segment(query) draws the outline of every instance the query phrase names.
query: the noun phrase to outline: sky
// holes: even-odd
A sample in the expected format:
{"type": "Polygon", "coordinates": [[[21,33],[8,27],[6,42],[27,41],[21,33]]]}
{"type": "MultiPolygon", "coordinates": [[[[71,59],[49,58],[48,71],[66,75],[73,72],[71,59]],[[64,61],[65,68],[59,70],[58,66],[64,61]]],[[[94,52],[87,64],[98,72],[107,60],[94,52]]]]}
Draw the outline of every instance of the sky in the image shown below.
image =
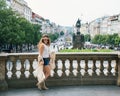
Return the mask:
{"type": "Polygon", "coordinates": [[[120,0],[25,0],[28,4],[28,5],[32,10],[34,12],[38,14],[44,18],[47,19],[51,20],[50,21],[62,26],[71,26],[75,25],[75,24],[78,19],[78,18],[82,20],[80,21],[83,23],[88,22],[92,22],[90,21],[97,19],[95,18],[100,18],[100,17],[108,15],[112,16],[113,15],[120,14],[120,0]]]}

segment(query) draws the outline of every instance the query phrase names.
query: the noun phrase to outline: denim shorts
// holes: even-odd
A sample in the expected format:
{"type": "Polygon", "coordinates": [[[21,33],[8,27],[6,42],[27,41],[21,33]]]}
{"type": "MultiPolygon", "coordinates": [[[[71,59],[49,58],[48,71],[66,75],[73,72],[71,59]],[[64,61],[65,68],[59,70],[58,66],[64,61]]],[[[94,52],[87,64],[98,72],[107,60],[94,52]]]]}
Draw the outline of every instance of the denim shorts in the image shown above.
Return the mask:
{"type": "Polygon", "coordinates": [[[49,65],[50,58],[43,58],[44,62],[44,65],[49,65]]]}

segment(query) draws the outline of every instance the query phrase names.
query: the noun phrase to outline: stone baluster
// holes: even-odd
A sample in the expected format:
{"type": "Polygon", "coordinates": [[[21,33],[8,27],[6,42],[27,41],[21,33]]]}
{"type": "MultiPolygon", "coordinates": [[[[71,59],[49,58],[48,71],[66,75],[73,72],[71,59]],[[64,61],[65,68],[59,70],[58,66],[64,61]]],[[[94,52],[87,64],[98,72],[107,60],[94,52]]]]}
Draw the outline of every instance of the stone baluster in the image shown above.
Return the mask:
{"type": "Polygon", "coordinates": [[[12,79],[16,78],[16,65],[17,57],[15,56],[11,56],[9,57],[11,62],[13,63],[13,67],[11,71],[12,71],[13,75],[12,74],[12,79]]]}
{"type": "Polygon", "coordinates": [[[24,71],[25,73],[24,63],[25,59],[21,59],[21,65],[22,63],[21,70],[21,78],[25,78],[24,71]]]}
{"type": "Polygon", "coordinates": [[[57,63],[57,73],[58,77],[62,77],[63,73],[63,64],[62,60],[58,60],[57,63]]]}
{"type": "Polygon", "coordinates": [[[117,65],[116,60],[111,60],[111,64],[110,62],[111,66],[111,72],[112,76],[117,76],[117,75],[116,72],[117,74],[116,68],[117,70],[116,65],[117,65]]]}
{"type": "Polygon", "coordinates": [[[92,76],[93,74],[93,60],[88,60],[87,66],[88,64],[88,70],[87,71],[89,76],[92,76]]]}
{"type": "Polygon", "coordinates": [[[62,77],[66,77],[65,70],[65,59],[62,59],[62,67],[63,65],[62,69],[63,73],[62,77]]]}
{"type": "MultiPolygon", "coordinates": [[[[119,75],[118,74],[118,65],[119,57],[117,61],[116,59],[115,71],[115,76],[119,75]]],[[[120,63],[119,62],[119,64],[120,64],[120,63]]]]}
{"type": "Polygon", "coordinates": [[[100,76],[101,72],[100,67],[101,69],[101,64],[100,60],[96,60],[95,65],[95,71],[97,76],[100,76]]]}
{"type": "Polygon", "coordinates": [[[11,61],[13,62],[13,67],[12,72],[13,74],[12,77],[13,75],[12,79],[16,78],[16,62],[15,61],[11,61]]]}
{"type": "Polygon", "coordinates": [[[105,60],[101,59],[100,62],[101,63],[100,70],[101,74],[100,72],[100,76],[104,76],[104,74],[103,69],[104,71],[103,62],[105,60]]]}
{"type": "Polygon", "coordinates": [[[57,68],[58,70],[57,63],[57,58],[55,61],[55,66],[54,73],[54,77],[58,76],[57,75],[57,68]]]}
{"type": "Polygon", "coordinates": [[[33,69],[32,65],[33,65],[34,58],[29,60],[30,62],[30,69],[29,70],[30,74],[30,78],[31,78],[35,77],[33,75],[33,69]]]}
{"type": "Polygon", "coordinates": [[[78,72],[78,60],[73,60],[72,65],[72,72],[74,76],[77,76],[78,72]]]}
{"type": "Polygon", "coordinates": [[[16,75],[19,80],[21,76],[21,61],[18,59],[16,62],[16,75]]]}
{"type": "Polygon", "coordinates": [[[98,75],[96,73],[97,66],[96,68],[95,60],[93,60],[93,76],[94,76],[98,75]]]}
{"type": "Polygon", "coordinates": [[[80,61],[80,59],[77,59],[77,67],[76,68],[77,72],[77,76],[79,76],[80,70],[80,65],[79,67],[80,61]]]}
{"type": "Polygon", "coordinates": [[[112,75],[111,70],[112,69],[111,64],[111,60],[108,60],[108,75],[112,75]]]}
{"type": "MultiPolygon", "coordinates": [[[[79,58],[78,62],[78,66],[77,71],[78,69],[78,74],[81,74],[80,73],[81,69],[80,65],[80,61],[81,61],[79,58]]],[[[79,76],[81,75],[79,75],[77,75],[79,76]]]]}
{"type": "Polygon", "coordinates": [[[7,62],[5,62],[7,58],[5,57],[7,56],[0,56],[0,72],[1,70],[0,75],[0,91],[3,91],[8,89],[8,85],[5,79],[6,74],[5,76],[6,73],[5,71],[6,63],[7,62]]]}
{"type": "Polygon", "coordinates": [[[70,60],[70,67],[69,72],[70,70],[70,76],[73,75],[72,72],[73,69],[72,64],[73,60],[72,59],[68,59],[70,60]]]}
{"type": "Polygon", "coordinates": [[[83,76],[86,74],[85,66],[86,68],[85,60],[80,60],[80,61],[79,65],[80,63],[79,67],[80,65],[80,70],[79,71],[82,77],[83,76]]]}
{"type": "Polygon", "coordinates": [[[67,59],[65,62],[65,72],[66,76],[69,76],[70,74],[70,61],[67,59]]]}
{"type": "Polygon", "coordinates": [[[89,76],[88,71],[88,60],[85,60],[85,75],[88,76],[89,76]]]}

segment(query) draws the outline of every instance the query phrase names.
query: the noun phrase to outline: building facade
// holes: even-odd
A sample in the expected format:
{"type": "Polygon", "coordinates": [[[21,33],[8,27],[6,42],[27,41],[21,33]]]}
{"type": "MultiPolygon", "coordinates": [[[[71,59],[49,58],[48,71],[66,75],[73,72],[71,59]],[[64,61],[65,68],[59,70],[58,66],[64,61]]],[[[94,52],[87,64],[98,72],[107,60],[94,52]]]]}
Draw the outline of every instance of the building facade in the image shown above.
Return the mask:
{"type": "Polygon", "coordinates": [[[117,33],[120,37],[120,14],[117,15],[109,16],[104,16],[100,18],[98,18],[88,23],[82,24],[81,29],[81,33],[84,34],[90,34],[92,38],[96,35],[99,34],[104,35],[117,33]]]}
{"type": "Polygon", "coordinates": [[[11,7],[13,11],[20,15],[21,16],[25,18],[29,21],[31,22],[32,16],[32,11],[30,7],[28,6],[26,1],[22,0],[6,0],[6,2],[9,8],[10,7],[11,7]]]}
{"type": "Polygon", "coordinates": [[[120,14],[112,16],[110,16],[109,21],[109,31],[108,29],[109,34],[112,34],[117,33],[120,37],[120,14]]]}
{"type": "Polygon", "coordinates": [[[43,21],[44,23],[44,18],[37,14],[33,12],[32,13],[32,22],[33,24],[37,24],[42,26],[43,21]]]}

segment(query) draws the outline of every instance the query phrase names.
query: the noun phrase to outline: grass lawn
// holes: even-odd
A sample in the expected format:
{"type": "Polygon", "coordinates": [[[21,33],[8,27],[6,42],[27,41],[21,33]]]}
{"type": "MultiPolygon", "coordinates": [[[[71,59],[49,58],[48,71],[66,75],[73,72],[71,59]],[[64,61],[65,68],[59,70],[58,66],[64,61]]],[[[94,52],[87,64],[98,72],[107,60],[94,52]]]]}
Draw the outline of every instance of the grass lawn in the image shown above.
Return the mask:
{"type": "Polygon", "coordinates": [[[106,49],[80,49],[82,50],[78,49],[65,49],[63,50],[58,51],[61,52],[114,52],[114,50],[106,49]]]}

